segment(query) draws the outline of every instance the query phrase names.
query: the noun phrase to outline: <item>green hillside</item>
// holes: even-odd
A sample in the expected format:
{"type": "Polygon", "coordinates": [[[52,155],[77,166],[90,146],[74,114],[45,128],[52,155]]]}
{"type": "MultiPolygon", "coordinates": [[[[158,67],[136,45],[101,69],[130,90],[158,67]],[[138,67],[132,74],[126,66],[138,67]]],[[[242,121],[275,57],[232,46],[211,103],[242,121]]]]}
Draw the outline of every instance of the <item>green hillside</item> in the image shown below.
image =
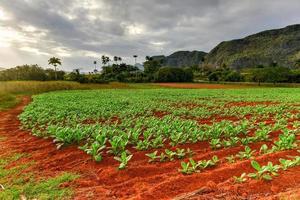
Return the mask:
{"type": "Polygon", "coordinates": [[[300,24],[296,25],[292,25],[281,29],[268,30],[240,39],[230,41],[222,42],[217,46],[206,56],[205,61],[206,64],[214,66],[214,67],[223,65],[224,64],[233,68],[238,69],[260,65],[269,65],[274,62],[281,66],[288,67],[292,68],[300,58],[300,24]]]}
{"type": "Polygon", "coordinates": [[[203,59],[207,53],[206,53],[202,51],[178,51],[168,56],[162,56],[164,55],[157,56],[153,56],[152,58],[153,60],[157,60],[161,62],[163,66],[176,67],[180,67],[189,66],[198,65],[202,63],[203,59]]]}

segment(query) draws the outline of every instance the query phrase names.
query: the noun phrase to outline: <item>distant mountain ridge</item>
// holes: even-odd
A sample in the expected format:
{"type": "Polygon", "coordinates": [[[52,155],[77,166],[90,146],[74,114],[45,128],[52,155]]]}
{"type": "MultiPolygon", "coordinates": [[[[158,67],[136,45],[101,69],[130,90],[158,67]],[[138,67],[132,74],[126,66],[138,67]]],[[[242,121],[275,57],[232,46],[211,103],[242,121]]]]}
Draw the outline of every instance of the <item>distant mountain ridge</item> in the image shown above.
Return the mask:
{"type": "Polygon", "coordinates": [[[300,60],[300,24],[294,24],[296,25],[291,25],[284,28],[263,31],[246,37],[241,39],[237,39],[229,41],[223,41],[208,53],[201,51],[178,51],[168,56],[161,55],[151,57],[155,60],[161,61],[163,66],[178,67],[197,65],[202,64],[204,59],[204,64],[213,67],[221,66],[224,64],[235,69],[241,69],[247,67],[254,67],[258,65],[263,65],[267,66],[273,63],[276,63],[281,66],[286,67],[292,67],[296,65],[296,62],[300,60]]]}
{"type": "Polygon", "coordinates": [[[222,42],[213,49],[207,54],[205,59],[205,63],[211,65],[215,67],[225,64],[230,67],[237,69],[248,67],[253,67],[259,65],[269,65],[272,63],[276,63],[281,66],[286,67],[292,67],[296,65],[296,61],[300,59],[300,23],[295,25],[291,25],[284,28],[278,29],[269,30],[261,32],[245,37],[246,38],[222,42]]]}
{"type": "Polygon", "coordinates": [[[150,57],[154,60],[156,60],[160,61],[163,66],[176,67],[181,67],[188,66],[197,65],[201,64],[203,60],[207,53],[202,51],[178,51],[168,56],[161,55],[157,56],[154,56],[150,57]]]}

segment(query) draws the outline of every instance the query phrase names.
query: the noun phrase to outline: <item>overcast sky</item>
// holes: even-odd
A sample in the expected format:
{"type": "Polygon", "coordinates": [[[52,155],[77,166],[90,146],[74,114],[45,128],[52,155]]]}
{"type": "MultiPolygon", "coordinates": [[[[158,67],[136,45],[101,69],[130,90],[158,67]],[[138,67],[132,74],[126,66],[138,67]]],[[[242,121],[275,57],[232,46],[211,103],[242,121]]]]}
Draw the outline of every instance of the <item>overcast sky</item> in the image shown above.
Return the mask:
{"type": "Polygon", "coordinates": [[[23,64],[38,64],[47,68],[47,61],[50,56],[55,56],[61,58],[63,62],[62,69],[69,70],[80,67],[89,70],[93,69],[93,61],[97,60],[100,65],[100,56],[104,54],[110,56],[116,55],[122,57],[127,63],[133,63],[132,55],[137,53],[139,62],[143,62],[146,55],[156,55],[163,54],[167,55],[178,50],[198,50],[209,51],[221,41],[238,38],[267,29],[280,28],[292,24],[300,23],[300,0],[294,0],[50,0],[0,0],[0,67],[10,67],[23,64]]]}

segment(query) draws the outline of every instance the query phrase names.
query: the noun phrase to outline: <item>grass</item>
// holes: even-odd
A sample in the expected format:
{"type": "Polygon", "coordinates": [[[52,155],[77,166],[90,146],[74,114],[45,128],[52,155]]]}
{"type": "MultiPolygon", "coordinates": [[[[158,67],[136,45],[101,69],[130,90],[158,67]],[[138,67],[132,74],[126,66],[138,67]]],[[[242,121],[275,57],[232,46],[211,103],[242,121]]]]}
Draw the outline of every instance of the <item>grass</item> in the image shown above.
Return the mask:
{"type": "Polygon", "coordinates": [[[81,84],[76,82],[64,81],[8,81],[6,82],[0,82],[0,111],[11,108],[18,104],[20,101],[20,97],[24,95],[30,95],[60,90],[81,90],[102,89],[143,89],[158,88],[160,86],[149,83],[140,83],[134,84],[114,82],[107,84],[81,84]]]}
{"type": "Polygon", "coordinates": [[[230,82],[226,81],[226,82],[219,81],[215,82],[216,81],[209,81],[199,80],[194,82],[200,84],[198,83],[214,84],[231,85],[233,86],[236,85],[247,87],[260,87],[258,88],[267,87],[296,87],[294,88],[300,87],[300,84],[298,83],[273,83],[261,82],[260,85],[256,82],[230,82]]]}
{"type": "Polygon", "coordinates": [[[19,98],[18,100],[17,95],[9,94],[11,93],[6,93],[2,92],[1,94],[0,92],[0,110],[8,109],[9,108],[13,107],[17,104],[19,103],[19,98]]]}
{"type": "MultiPolygon", "coordinates": [[[[0,111],[11,108],[18,104],[20,102],[21,96],[26,95],[30,95],[60,90],[81,90],[102,89],[150,89],[159,88],[163,87],[157,84],[147,83],[124,83],[114,82],[107,84],[81,84],[76,82],[64,81],[8,81],[6,82],[0,82],[0,111]]],[[[256,83],[216,83],[219,84],[224,84],[241,85],[250,87],[254,87],[256,83]]],[[[284,87],[299,87],[299,85],[291,84],[290,85],[286,84],[275,85],[277,86],[284,87]]],[[[274,84],[266,84],[262,86],[274,87],[274,84]]]]}
{"type": "Polygon", "coordinates": [[[19,94],[31,95],[29,94],[35,94],[52,91],[59,90],[63,90],[84,89],[101,89],[122,88],[128,88],[128,84],[124,83],[120,83],[100,84],[81,84],[76,82],[60,81],[43,81],[45,82],[39,81],[9,81],[7,82],[0,82],[0,92],[2,93],[19,94]]]}
{"type": "Polygon", "coordinates": [[[20,97],[23,95],[30,95],[42,93],[51,91],[62,90],[71,90],[78,89],[82,90],[95,89],[101,89],[124,88],[129,88],[128,84],[124,83],[97,84],[81,84],[76,82],[58,81],[47,81],[43,82],[39,81],[9,81],[7,82],[0,82],[0,111],[13,107],[20,102],[20,97]]]}
{"type": "Polygon", "coordinates": [[[34,164],[34,162],[18,165],[16,167],[8,168],[7,166],[14,162],[16,162],[23,157],[29,155],[15,153],[15,154],[5,157],[0,157],[0,184],[4,187],[4,191],[0,189],[0,199],[37,199],[41,200],[60,199],[70,199],[73,193],[70,188],[61,188],[60,185],[64,183],[69,182],[77,178],[79,176],[69,173],[64,173],[60,175],[53,178],[41,178],[37,179],[33,173],[25,172],[23,171],[34,164]]]}

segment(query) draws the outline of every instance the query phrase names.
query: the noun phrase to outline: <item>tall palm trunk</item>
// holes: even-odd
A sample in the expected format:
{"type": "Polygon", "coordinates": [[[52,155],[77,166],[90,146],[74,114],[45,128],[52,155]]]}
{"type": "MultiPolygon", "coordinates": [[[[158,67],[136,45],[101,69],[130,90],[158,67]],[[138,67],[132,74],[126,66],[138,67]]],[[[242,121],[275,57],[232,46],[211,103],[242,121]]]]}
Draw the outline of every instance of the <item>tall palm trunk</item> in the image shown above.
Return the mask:
{"type": "Polygon", "coordinates": [[[54,65],[55,69],[55,80],[57,80],[57,72],[56,65],[54,65]]]}

